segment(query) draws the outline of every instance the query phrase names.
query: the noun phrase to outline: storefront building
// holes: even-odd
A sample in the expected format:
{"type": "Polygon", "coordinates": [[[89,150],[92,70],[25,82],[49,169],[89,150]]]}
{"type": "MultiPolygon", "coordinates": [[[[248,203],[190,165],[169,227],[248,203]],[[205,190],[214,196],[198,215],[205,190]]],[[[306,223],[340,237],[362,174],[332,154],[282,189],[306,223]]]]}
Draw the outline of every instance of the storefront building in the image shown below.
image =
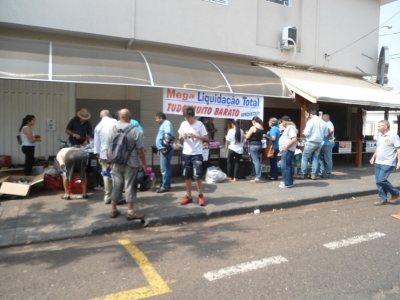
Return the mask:
{"type": "MultiPolygon", "coordinates": [[[[303,110],[307,108],[320,109],[331,114],[343,136],[361,138],[359,131],[352,133],[352,118],[359,114],[362,107],[395,109],[400,107],[400,96],[360,78],[366,74],[377,74],[377,61],[368,57],[376,57],[378,52],[378,29],[356,43],[350,44],[379,26],[380,6],[393,1],[374,0],[338,1],[278,1],[258,0],[236,1],[119,0],[115,1],[39,1],[3,0],[0,12],[0,116],[2,123],[0,130],[0,154],[13,155],[13,163],[22,163],[23,156],[15,140],[22,118],[27,114],[34,114],[37,120],[35,131],[41,134],[43,142],[37,147],[36,156],[48,156],[57,153],[60,139],[66,140],[65,127],[80,108],[86,107],[92,114],[91,123],[94,128],[100,120],[98,114],[104,108],[113,112],[122,107],[129,108],[145,130],[145,140],[147,151],[152,145],[158,129],[154,114],[163,110],[177,131],[182,120],[174,105],[166,100],[165,94],[173,90],[180,94],[195,94],[200,106],[205,107],[198,116],[211,114],[219,131],[215,138],[222,142],[225,118],[238,118],[234,105],[250,107],[246,115],[240,113],[239,118],[248,119],[256,112],[251,111],[252,104],[262,105],[260,113],[266,125],[270,117],[280,117],[284,114],[290,115],[300,128],[304,125],[303,110]],[[220,102],[219,97],[236,99],[235,102],[220,102]],[[50,128],[49,121],[56,125],[50,128]]],[[[147,152],[147,160],[151,161],[151,150],[147,152]]]]}

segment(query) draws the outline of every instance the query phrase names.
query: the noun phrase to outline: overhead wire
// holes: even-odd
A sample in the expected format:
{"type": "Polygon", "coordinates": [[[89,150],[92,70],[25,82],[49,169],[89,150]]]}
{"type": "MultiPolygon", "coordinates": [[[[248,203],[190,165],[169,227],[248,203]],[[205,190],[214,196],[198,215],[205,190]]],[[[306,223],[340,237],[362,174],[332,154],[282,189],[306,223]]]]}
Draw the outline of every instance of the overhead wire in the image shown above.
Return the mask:
{"type": "Polygon", "coordinates": [[[399,34],[400,32],[393,32],[395,33],[383,34],[378,36],[384,36],[396,34],[399,34]]]}
{"type": "Polygon", "coordinates": [[[395,17],[399,14],[400,14],[400,11],[399,11],[396,13],[386,21],[385,22],[381,24],[370,32],[353,42],[342,48],[336,51],[331,54],[325,54],[325,58],[327,59],[334,55],[335,54],[347,48],[357,42],[361,40],[374,32],[380,28],[385,24],[395,17]]]}

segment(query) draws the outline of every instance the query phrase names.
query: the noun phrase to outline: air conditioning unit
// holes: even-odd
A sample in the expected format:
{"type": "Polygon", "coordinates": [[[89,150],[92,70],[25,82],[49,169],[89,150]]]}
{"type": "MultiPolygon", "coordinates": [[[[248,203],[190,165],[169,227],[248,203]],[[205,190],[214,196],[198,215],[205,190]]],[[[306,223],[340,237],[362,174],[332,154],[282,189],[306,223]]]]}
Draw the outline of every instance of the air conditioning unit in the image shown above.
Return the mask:
{"type": "Polygon", "coordinates": [[[280,45],[280,49],[290,49],[294,48],[295,44],[296,42],[297,44],[297,28],[294,26],[286,26],[288,27],[284,27],[282,31],[282,40],[280,45]]]}

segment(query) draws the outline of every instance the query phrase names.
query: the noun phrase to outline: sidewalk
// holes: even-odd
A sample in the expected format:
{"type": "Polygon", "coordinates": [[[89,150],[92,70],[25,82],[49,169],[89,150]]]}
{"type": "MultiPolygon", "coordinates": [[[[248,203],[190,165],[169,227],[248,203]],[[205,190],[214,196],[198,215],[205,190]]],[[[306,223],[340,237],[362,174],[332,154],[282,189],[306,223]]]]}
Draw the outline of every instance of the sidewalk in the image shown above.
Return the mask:
{"type": "MultiPolygon", "coordinates": [[[[138,201],[134,206],[145,214],[145,225],[138,220],[132,221],[126,221],[125,216],[127,205],[118,206],[122,214],[115,219],[109,218],[110,206],[103,203],[103,189],[97,188],[93,193],[89,193],[89,200],[80,199],[67,201],[59,199],[62,192],[45,192],[41,189],[37,188],[32,191],[30,197],[7,200],[4,196],[0,198],[0,247],[18,245],[70,238],[142,228],[143,226],[157,226],[187,222],[202,221],[212,218],[252,213],[257,207],[262,212],[274,209],[294,207],[308,204],[347,198],[351,201],[352,197],[359,197],[365,195],[377,194],[374,178],[374,167],[365,163],[362,168],[355,168],[350,165],[335,168],[331,179],[303,180],[296,180],[294,188],[286,189],[278,188],[279,181],[267,181],[257,184],[244,179],[237,182],[228,181],[216,184],[208,184],[204,183],[203,190],[207,204],[204,208],[197,205],[197,193],[194,183],[193,188],[194,203],[184,206],[179,205],[180,200],[185,196],[185,186],[182,178],[174,178],[173,186],[170,192],[157,195],[155,186],[150,191],[138,193],[138,201]]],[[[390,181],[396,186],[400,186],[400,171],[394,171],[390,177],[390,181]]]]}

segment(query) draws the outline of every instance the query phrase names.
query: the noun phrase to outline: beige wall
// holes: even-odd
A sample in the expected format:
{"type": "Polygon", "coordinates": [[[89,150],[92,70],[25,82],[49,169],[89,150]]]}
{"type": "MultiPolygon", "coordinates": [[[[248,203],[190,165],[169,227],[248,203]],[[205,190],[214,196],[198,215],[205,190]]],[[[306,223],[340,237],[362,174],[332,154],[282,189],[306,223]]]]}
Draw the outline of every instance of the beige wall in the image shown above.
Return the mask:
{"type": "Polygon", "coordinates": [[[134,1],[128,0],[84,0],[86,1],[74,0],[65,1],[57,0],[37,0],[33,1],[15,0],[2,0],[0,3],[0,20],[11,25],[26,25],[38,31],[44,30],[49,31],[62,31],[74,34],[87,34],[120,38],[127,38],[132,36],[133,31],[134,1]]]}
{"type": "Polygon", "coordinates": [[[106,100],[110,99],[119,100],[140,100],[140,87],[128,86],[109,85],[89,84],[76,84],[76,99],[95,99],[102,100],[100,99],[106,100]]]}

